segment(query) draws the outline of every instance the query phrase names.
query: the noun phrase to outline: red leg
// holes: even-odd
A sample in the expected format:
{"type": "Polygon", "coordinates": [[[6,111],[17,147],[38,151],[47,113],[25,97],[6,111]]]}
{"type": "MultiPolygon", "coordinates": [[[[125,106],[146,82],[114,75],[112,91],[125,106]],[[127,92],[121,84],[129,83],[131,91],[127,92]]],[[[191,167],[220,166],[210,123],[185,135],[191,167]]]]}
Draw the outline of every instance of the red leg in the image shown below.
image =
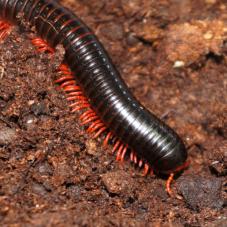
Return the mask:
{"type": "Polygon", "coordinates": [[[73,96],[66,98],[68,101],[73,101],[77,100],[84,101],[88,101],[86,97],[82,95],[81,94],[80,96],[78,91],[78,95],[73,96]]]}
{"type": "Polygon", "coordinates": [[[136,165],[137,163],[137,159],[138,161],[136,154],[134,154],[134,160],[133,160],[136,165]]]}
{"type": "Polygon", "coordinates": [[[103,142],[103,145],[104,147],[107,146],[108,143],[112,136],[113,136],[111,132],[109,132],[106,136],[103,142]]]}
{"type": "Polygon", "coordinates": [[[121,155],[123,151],[124,147],[124,146],[122,143],[119,148],[117,153],[116,160],[119,161],[121,160],[121,155]]]}
{"type": "Polygon", "coordinates": [[[0,40],[1,40],[5,39],[8,34],[9,34],[11,25],[8,23],[4,21],[0,21],[0,40]]]}
{"type": "Polygon", "coordinates": [[[33,38],[35,39],[31,39],[33,40],[31,41],[33,45],[37,47],[38,52],[46,52],[46,51],[50,53],[51,54],[55,53],[54,52],[54,49],[53,48],[49,46],[47,42],[40,38],[33,38]]]}
{"type": "Polygon", "coordinates": [[[71,112],[73,113],[80,110],[88,108],[90,108],[90,104],[83,104],[79,106],[78,106],[74,108],[73,108],[71,112]]]}
{"type": "Polygon", "coordinates": [[[98,116],[94,116],[92,117],[91,117],[86,120],[82,122],[82,125],[85,125],[89,123],[93,122],[93,121],[98,119],[98,116]]]}
{"type": "Polygon", "coordinates": [[[149,165],[145,163],[144,166],[144,171],[143,176],[146,176],[148,174],[149,170],[149,165]]]}
{"type": "Polygon", "coordinates": [[[167,192],[171,197],[172,193],[171,188],[171,184],[174,178],[174,173],[171,173],[168,179],[167,178],[166,186],[166,190],[167,192]]]}
{"type": "Polygon", "coordinates": [[[101,123],[92,123],[93,126],[91,128],[89,127],[91,129],[87,130],[89,133],[93,133],[94,132],[102,127],[104,127],[104,125],[100,120],[96,120],[100,122],[101,123]]]}
{"type": "Polygon", "coordinates": [[[106,130],[108,129],[104,126],[105,127],[100,128],[98,132],[93,136],[93,138],[97,138],[99,136],[106,130]]]}
{"type": "Polygon", "coordinates": [[[120,144],[121,143],[120,140],[117,140],[117,141],[114,146],[112,152],[113,153],[116,151],[120,144]]]}
{"type": "Polygon", "coordinates": [[[134,151],[131,151],[130,156],[130,161],[133,162],[134,158],[134,151]]]}
{"type": "Polygon", "coordinates": [[[66,81],[60,85],[60,88],[64,89],[64,87],[71,85],[76,85],[75,80],[69,80],[67,81],[66,81]]]}
{"type": "Polygon", "coordinates": [[[138,164],[140,168],[143,166],[143,161],[142,158],[139,162],[139,164],[138,164]]]}
{"type": "Polygon", "coordinates": [[[71,85],[64,88],[65,93],[66,92],[70,92],[81,91],[80,87],[79,86],[71,85]]]}
{"type": "Polygon", "coordinates": [[[128,146],[126,145],[122,153],[120,161],[123,162],[124,160],[124,158],[128,148],[128,146]]]}
{"type": "Polygon", "coordinates": [[[67,75],[68,76],[63,76],[57,80],[55,80],[55,83],[61,83],[69,80],[73,80],[75,78],[73,76],[67,75]]]}

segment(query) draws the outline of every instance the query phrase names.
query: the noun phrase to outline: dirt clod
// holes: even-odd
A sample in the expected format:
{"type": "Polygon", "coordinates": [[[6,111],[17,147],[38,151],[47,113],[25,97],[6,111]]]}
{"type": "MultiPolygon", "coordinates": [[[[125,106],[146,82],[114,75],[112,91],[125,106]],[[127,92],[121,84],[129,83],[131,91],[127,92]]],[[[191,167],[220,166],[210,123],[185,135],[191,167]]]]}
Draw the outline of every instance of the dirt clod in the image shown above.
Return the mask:
{"type": "Polygon", "coordinates": [[[132,187],[133,183],[132,179],[131,179],[129,174],[128,174],[123,171],[116,171],[114,172],[109,172],[103,175],[102,176],[102,180],[104,185],[109,193],[114,194],[126,194],[130,192],[132,187]]]}
{"type": "Polygon", "coordinates": [[[224,44],[224,40],[226,39],[227,35],[225,24],[222,21],[214,20],[212,21],[194,21],[190,23],[186,23],[178,25],[171,26],[167,35],[166,42],[166,54],[168,59],[173,62],[178,61],[183,61],[188,65],[200,60],[201,57],[211,52],[217,55],[222,55],[222,48],[224,44]]]}

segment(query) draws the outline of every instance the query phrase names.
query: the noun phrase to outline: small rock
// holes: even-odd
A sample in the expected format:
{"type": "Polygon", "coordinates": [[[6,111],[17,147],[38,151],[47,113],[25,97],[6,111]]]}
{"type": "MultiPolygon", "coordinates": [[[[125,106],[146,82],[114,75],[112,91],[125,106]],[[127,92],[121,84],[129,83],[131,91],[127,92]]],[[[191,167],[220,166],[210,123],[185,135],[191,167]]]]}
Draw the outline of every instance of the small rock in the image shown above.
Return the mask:
{"type": "Polygon", "coordinates": [[[209,31],[205,33],[203,37],[205,38],[203,39],[209,40],[213,38],[213,34],[212,31],[209,31]]]}
{"type": "Polygon", "coordinates": [[[175,61],[173,67],[174,68],[180,68],[184,66],[185,64],[185,62],[183,61],[175,61]]]}
{"type": "Polygon", "coordinates": [[[139,43],[139,41],[137,37],[136,38],[135,34],[131,33],[129,33],[126,40],[128,45],[134,46],[135,45],[139,43]]]}
{"type": "Polygon", "coordinates": [[[0,126],[0,145],[7,145],[13,141],[17,138],[17,134],[16,130],[8,127],[2,126],[0,126]]]}
{"type": "Polygon", "coordinates": [[[34,114],[36,116],[43,115],[47,115],[48,113],[49,112],[47,107],[44,102],[40,102],[42,103],[36,103],[31,106],[31,110],[34,114]]]}
{"type": "Polygon", "coordinates": [[[50,165],[46,162],[45,163],[41,163],[38,168],[39,173],[43,176],[45,175],[49,175],[53,173],[53,172],[50,165]]]}
{"type": "Polygon", "coordinates": [[[34,129],[35,126],[37,122],[37,118],[33,115],[30,114],[24,117],[22,122],[23,126],[27,128],[28,129],[34,129]]]}
{"type": "Polygon", "coordinates": [[[29,100],[28,103],[29,106],[33,105],[34,103],[35,105],[35,101],[33,100],[29,100]]]}
{"type": "Polygon", "coordinates": [[[95,156],[97,153],[97,149],[96,142],[91,140],[88,140],[86,143],[86,150],[89,155],[95,156]]]}
{"type": "Polygon", "coordinates": [[[45,188],[42,184],[34,183],[32,185],[32,189],[35,194],[44,195],[47,193],[46,189],[45,188]]]}
{"type": "Polygon", "coordinates": [[[71,186],[67,186],[66,195],[68,199],[69,197],[71,201],[72,198],[76,203],[79,199],[80,202],[82,196],[81,193],[82,195],[81,191],[83,190],[79,187],[81,186],[75,185],[69,185],[71,186]]]}
{"type": "Polygon", "coordinates": [[[123,171],[117,171],[113,172],[109,172],[107,173],[102,175],[102,180],[108,192],[114,194],[126,194],[130,192],[131,192],[133,185],[132,179],[128,174],[123,171]]]}
{"type": "Polygon", "coordinates": [[[183,195],[184,199],[191,209],[198,211],[205,207],[220,209],[223,207],[224,202],[221,197],[221,188],[222,184],[221,180],[214,178],[205,178],[197,176],[188,176],[183,178],[179,184],[178,188],[179,192],[183,195]]]}

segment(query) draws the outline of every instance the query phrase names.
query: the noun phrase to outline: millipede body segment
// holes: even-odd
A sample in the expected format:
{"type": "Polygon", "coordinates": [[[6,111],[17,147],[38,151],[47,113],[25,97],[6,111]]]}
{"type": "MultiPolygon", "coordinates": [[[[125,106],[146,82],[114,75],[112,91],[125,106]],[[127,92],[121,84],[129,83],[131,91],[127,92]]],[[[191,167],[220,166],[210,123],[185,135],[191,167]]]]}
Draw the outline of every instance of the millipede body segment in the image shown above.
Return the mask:
{"type": "Polygon", "coordinates": [[[48,43],[49,47],[45,47],[38,39],[33,41],[40,51],[45,50],[49,51],[57,45],[62,44],[65,50],[65,64],[61,65],[60,70],[65,75],[57,81],[66,92],[68,100],[72,102],[71,105],[73,111],[82,110],[86,110],[81,115],[81,119],[83,124],[91,123],[87,130],[94,133],[96,137],[105,132],[104,145],[112,138],[115,138],[113,151],[117,151],[117,159],[122,160],[126,152],[130,150],[130,156],[131,160],[140,166],[144,166],[147,172],[149,168],[161,173],[173,173],[184,168],[186,164],[187,154],[184,144],[177,134],[170,128],[140,104],[131,93],[100,42],[88,27],[74,14],[54,1],[50,0],[0,0],[0,18],[6,21],[21,26],[21,18],[36,28],[37,34],[48,43]]]}

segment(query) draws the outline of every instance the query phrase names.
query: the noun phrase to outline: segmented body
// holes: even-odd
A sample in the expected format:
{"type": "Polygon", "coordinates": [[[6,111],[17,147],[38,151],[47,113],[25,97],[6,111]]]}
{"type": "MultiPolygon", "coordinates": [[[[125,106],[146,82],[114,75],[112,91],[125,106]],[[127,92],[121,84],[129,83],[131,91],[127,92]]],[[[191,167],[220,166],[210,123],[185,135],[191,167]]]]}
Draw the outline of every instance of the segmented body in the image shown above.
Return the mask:
{"type": "Polygon", "coordinates": [[[96,137],[105,131],[107,133],[106,142],[113,136],[117,138],[114,146],[114,150],[118,150],[118,157],[123,158],[127,150],[131,150],[131,158],[141,166],[147,164],[156,171],[163,173],[170,173],[181,167],[185,162],[187,158],[187,153],[183,142],[175,132],[140,104],[131,93],[103,47],[96,37],[92,32],[77,16],[54,1],[48,0],[0,0],[0,18],[4,19],[20,26],[20,20],[17,16],[22,15],[23,19],[36,28],[37,34],[43,38],[52,48],[61,43],[65,50],[65,61],[70,68],[73,74],[68,73],[66,68],[61,68],[68,75],[57,82],[63,82],[62,87],[69,93],[68,100],[76,99],[76,103],[71,105],[74,111],[91,107],[95,113],[95,115],[92,111],[80,116],[85,123],[92,122],[93,126],[88,127],[88,131],[92,132],[96,132],[96,137]],[[73,79],[74,77],[77,84],[74,84],[73,79]],[[83,99],[82,92],[87,99],[83,99]]]}

